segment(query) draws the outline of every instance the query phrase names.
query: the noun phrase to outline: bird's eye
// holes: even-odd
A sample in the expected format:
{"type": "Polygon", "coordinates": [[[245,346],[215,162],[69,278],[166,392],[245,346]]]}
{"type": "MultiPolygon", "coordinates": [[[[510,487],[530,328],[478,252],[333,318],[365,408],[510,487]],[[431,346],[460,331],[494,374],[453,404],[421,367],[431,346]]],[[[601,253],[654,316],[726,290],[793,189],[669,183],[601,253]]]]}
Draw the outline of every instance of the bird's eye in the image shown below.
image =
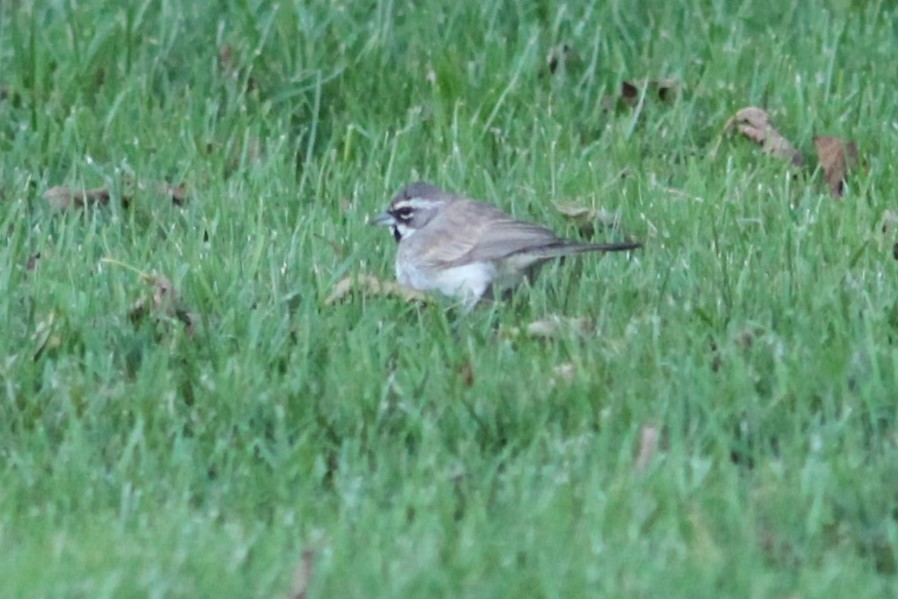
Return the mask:
{"type": "Polygon", "coordinates": [[[394,215],[397,219],[402,220],[410,220],[412,216],[413,212],[412,208],[408,207],[404,207],[395,210],[394,215]]]}

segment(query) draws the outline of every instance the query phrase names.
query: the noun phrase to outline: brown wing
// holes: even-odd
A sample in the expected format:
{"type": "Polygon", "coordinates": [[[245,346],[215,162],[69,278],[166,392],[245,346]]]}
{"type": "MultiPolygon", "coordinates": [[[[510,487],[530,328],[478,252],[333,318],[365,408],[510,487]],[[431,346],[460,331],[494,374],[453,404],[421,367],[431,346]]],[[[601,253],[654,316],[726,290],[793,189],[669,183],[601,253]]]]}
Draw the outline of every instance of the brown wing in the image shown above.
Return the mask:
{"type": "Polygon", "coordinates": [[[456,200],[451,207],[445,209],[428,227],[431,234],[438,236],[441,240],[433,249],[423,248],[419,256],[429,263],[443,267],[451,267],[478,261],[490,261],[499,260],[522,251],[564,244],[553,232],[542,226],[514,219],[490,203],[471,200],[456,200]]]}

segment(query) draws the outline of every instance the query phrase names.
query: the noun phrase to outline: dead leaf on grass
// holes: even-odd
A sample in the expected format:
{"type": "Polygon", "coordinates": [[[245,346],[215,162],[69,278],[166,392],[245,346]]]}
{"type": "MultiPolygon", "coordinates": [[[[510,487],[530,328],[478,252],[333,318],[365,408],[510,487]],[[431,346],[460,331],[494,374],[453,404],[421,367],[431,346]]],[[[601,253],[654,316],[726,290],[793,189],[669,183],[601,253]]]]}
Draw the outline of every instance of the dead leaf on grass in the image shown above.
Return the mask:
{"type": "MultiPolygon", "coordinates": [[[[53,186],[44,193],[44,197],[52,207],[58,210],[63,210],[71,208],[81,208],[94,205],[104,206],[109,204],[112,195],[108,187],[101,187],[89,189],[74,189],[63,186],[53,186]]],[[[188,197],[188,190],[185,184],[172,185],[166,182],[149,180],[133,182],[129,181],[124,182],[121,199],[123,205],[127,207],[133,199],[137,191],[154,194],[168,199],[176,206],[184,206],[188,197]]]]}
{"type": "Polygon", "coordinates": [[[458,370],[463,385],[468,388],[472,387],[475,381],[473,364],[469,361],[465,361],[458,370]]]}
{"type": "Polygon", "coordinates": [[[301,560],[295,571],[291,590],[286,599],[306,599],[308,596],[309,589],[314,571],[316,554],[311,550],[307,549],[302,552],[301,560]]]}
{"type": "Polygon", "coordinates": [[[840,199],[843,195],[845,179],[849,171],[857,165],[858,159],[857,143],[836,137],[826,136],[818,136],[813,139],[820,165],[823,170],[825,179],[833,196],[840,199]]]}
{"type": "Polygon", "coordinates": [[[805,163],[803,156],[792,145],[774,126],[767,112],[759,107],[747,107],[740,110],[726,122],[725,132],[729,133],[735,128],[746,137],[761,146],[764,153],[786,160],[795,166],[801,166],[805,163]]]}
{"type": "Polygon", "coordinates": [[[26,269],[28,272],[32,272],[36,270],[40,263],[41,257],[41,251],[31,255],[27,260],[26,265],[26,269]]]}
{"type": "Polygon", "coordinates": [[[653,96],[662,102],[670,102],[676,99],[677,92],[680,84],[678,80],[671,78],[657,80],[653,79],[646,79],[622,82],[622,96],[626,96],[634,105],[638,99],[640,92],[645,89],[647,95],[653,96]]]}
{"type": "Polygon", "coordinates": [[[709,346],[712,353],[711,368],[714,373],[718,372],[722,365],[723,360],[716,342],[714,339],[709,337],[709,346]]]}
{"type": "Polygon", "coordinates": [[[181,322],[184,326],[188,337],[193,337],[196,333],[200,320],[199,314],[186,310],[180,300],[180,294],[167,277],[160,275],[150,275],[144,279],[154,289],[148,301],[146,297],[139,298],[133,306],[129,314],[132,320],[136,322],[149,312],[156,315],[163,315],[181,322]]]}
{"type": "Polygon", "coordinates": [[[395,296],[407,302],[426,302],[426,296],[421,292],[390,281],[383,281],[371,275],[347,276],[336,284],[332,293],[325,301],[325,305],[332,305],[342,300],[356,290],[367,296],[372,295],[378,295],[395,296]]]}
{"type": "Polygon", "coordinates": [[[33,361],[37,361],[43,355],[46,350],[55,348],[61,345],[61,338],[56,334],[55,325],[56,316],[55,312],[50,312],[45,319],[38,322],[32,337],[34,348],[32,355],[33,361]]]}
{"type": "Polygon", "coordinates": [[[151,195],[168,200],[175,206],[181,207],[185,205],[189,197],[189,191],[185,183],[176,184],[172,184],[162,180],[135,180],[127,178],[123,181],[122,200],[124,205],[129,205],[138,193],[151,195]]]}
{"type": "Polygon", "coordinates": [[[634,470],[639,471],[645,470],[651,463],[658,449],[660,435],[658,427],[653,425],[642,425],[640,433],[639,449],[634,464],[634,470]]]}
{"type": "Polygon", "coordinates": [[[737,332],[733,337],[734,346],[744,351],[750,350],[754,345],[757,337],[762,336],[764,331],[760,327],[754,326],[749,326],[737,332]]]}
{"type": "MultiPolygon", "coordinates": [[[[19,108],[22,104],[22,93],[18,88],[14,88],[8,85],[0,85],[0,103],[7,102],[14,107],[19,108]]],[[[1,2],[0,6],[2,6],[1,2]]]]}
{"type": "Polygon", "coordinates": [[[594,324],[590,319],[582,318],[572,318],[553,315],[545,319],[529,323],[525,330],[526,334],[531,337],[548,339],[552,338],[556,338],[567,335],[585,336],[594,330],[594,324]]]}
{"type": "Polygon", "coordinates": [[[883,234],[890,234],[898,231],[898,211],[890,210],[885,210],[880,222],[880,229],[883,234]]]}
{"type": "Polygon", "coordinates": [[[677,79],[668,78],[666,79],[647,79],[623,81],[617,95],[607,95],[602,98],[601,105],[605,110],[612,111],[619,107],[635,107],[644,91],[646,98],[656,99],[663,103],[670,103],[676,99],[680,83],[677,79]]]}
{"type": "Polygon", "coordinates": [[[523,336],[538,339],[553,339],[568,336],[586,336],[595,332],[595,326],[592,320],[585,318],[572,318],[555,315],[551,315],[544,319],[532,322],[524,327],[513,326],[509,327],[501,326],[497,334],[501,339],[513,340],[523,336]]]}
{"type": "Polygon", "coordinates": [[[165,276],[143,275],[143,280],[152,286],[153,290],[151,296],[143,295],[136,300],[129,311],[129,317],[132,322],[137,323],[151,313],[160,313],[170,316],[174,316],[174,308],[178,295],[171,283],[165,276]]]}
{"type": "Polygon", "coordinates": [[[569,383],[573,382],[576,376],[577,370],[576,366],[570,362],[566,362],[555,366],[552,370],[552,375],[549,380],[550,386],[555,386],[562,383],[569,383]]]}
{"type": "Polygon", "coordinates": [[[148,284],[152,285],[153,289],[152,300],[152,309],[159,312],[164,312],[168,314],[173,314],[180,297],[179,293],[168,278],[162,275],[151,275],[145,279],[148,284]]]}
{"type": "Polygon", "coordinates": [[[164,181],[150,181],[146,182],[138,182],[139,189],[148,191],[170,199],[173,205],[178,206],[183,206],[186,202],[188,198],[188,190],[186,185],[182,183],[174,185],[164,181]]]}
{"type": "Polygon", "coordinates": [[[585,237],[591,237],[595,234],[597,229],[614,229],[619,227],[620,223],[620,211],[614,212],[601,208],[583,206],[576,204],[560,204],[556,203],[555,207],[558,212],[574,223],[581,235],[585,237]]]}
{"type": "Polygon", "coordinates": [[[235,74],[237,70],[234,58],[234,47],[229,44],[225,44],[219,49],[218,58],[218,66],[221,71],[229,75],[235,74]]]}
{"type": "Polygon", "coordinates": [[[551,48],[546,58],[546,61],[550,74],[554,74],[559,70],[565,70],[570,67],[579,64],[579,56],[571,45],[567,43],[562,43],[551,48]]]}
{"type": "MultiPolygon", "coordinates": [[[[758,531],[759,537],[759,546],[762,553],[768,561],[774,563],[779,567],[794,570],[800,567],[802,563],[802,559],[792,541],[782,535],[781,532],[765,525],[759,527],[758,531]]],[[[787,599],[792,599],[792,597],[799,597],[799,595],[792,595],[787,599]]]]}
{"type": "Polygon", "coordinates": [[[180,301],[180,294],[168,277],[158,274],[149,274],[132,266],[111,258],[103,258],[100,262],[124,267],[137,273],[141,279],[152,287],[152,294],[139,297],[133,304],[128,314],[132,323],[138,324],[149,315],[176,320],[184,325],[187,335],[192,338],[196,333],[200,322],[200,317],[198,313],[187,310],[180,301]]]}
{"type": "MultiPolygon", "coordinates": [[[[730,336],[730,343],[727,347],[731,346],[744,352],[750,351],[755,345],[758,339],[763,339],[764,331],[761,327],[750,325],[746,327],[736,331],[730,336]]],[[[723,364],[723,356],[720,348],[714,338],[709,337],[708,342],[713,355],[711,366],[713,372],[718,372],[723,364]]]]}
{"type": "Polygon", "coordinates": [[[53,208],[61,210],[72,208],[80,208],[93,205],[108,205],[110,198],[110,191],[104,187],[89,189],[74,189],[63,186],[53,186],[44,193],[44,197],[53,208]]]}
{"type": "MultiPolygon", "coordinates": [[[[218,68],[220,73],[226,77],[237,81],[245,71],[237,61],[235,46],[228,44],[224,44],[220,49],[218,55],[218,68]]],[[[253,76],[249,76],[246,81],[245,87],[245,91],[250,92],[254,90],[258,87],[257,81],[253,76]]]]}

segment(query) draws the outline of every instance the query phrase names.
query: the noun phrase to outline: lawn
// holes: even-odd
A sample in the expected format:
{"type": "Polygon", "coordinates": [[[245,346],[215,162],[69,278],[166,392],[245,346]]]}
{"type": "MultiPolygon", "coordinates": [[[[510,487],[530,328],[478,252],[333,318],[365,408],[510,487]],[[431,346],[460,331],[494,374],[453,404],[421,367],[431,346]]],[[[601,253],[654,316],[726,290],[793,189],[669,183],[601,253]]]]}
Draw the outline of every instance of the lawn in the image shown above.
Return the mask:
{"type": "Polygon", "coordinates": [[[492,1],[129,2],[0,0],[0,351],[0,596],[19,597],[894,597],[898,586],[898,253],[898,9],[888,2],[492,1]],[[367,225],[403,185],[418,178],[491,203],[570,238],[643,241],[645,248],[632,254],[588,255],[552,265],[511,299],[465,312],[444,297],[418,303],[364,286],[365,276],[391,282],[396,245],[385,230],[367,225]],[[760,106],[806,161],[795,167],[725,124],[747,106],[760,106]],[[860,155],[836,197],[813,148],[821,134],[855,142],[860,155]],[[564,215],[558,206],[603,212],[589,227],[564,215]],[[354,291],[327,301],[345,278],[357,281],[354,291]]]}

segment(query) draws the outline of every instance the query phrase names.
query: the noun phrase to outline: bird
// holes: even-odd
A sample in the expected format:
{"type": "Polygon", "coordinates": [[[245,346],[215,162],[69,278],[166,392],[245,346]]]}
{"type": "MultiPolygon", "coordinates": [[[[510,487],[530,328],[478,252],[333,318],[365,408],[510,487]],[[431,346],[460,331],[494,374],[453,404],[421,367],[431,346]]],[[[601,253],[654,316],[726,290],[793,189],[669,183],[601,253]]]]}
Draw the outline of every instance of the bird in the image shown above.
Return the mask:
{"type": "Polygon", "coordinates": [[[516,219],[493,204],[454,194],[429,183],[420,181],[405,185],[392,199],[388,208],[371,221],[373,225],[389,227],[398,246],[395,261],[395,274],[400,285],[424,292],[435,292],[461,301],[468,311],[482,300],[504,298],[526,279],[531,281],[544,263],[552,259],[587,252],[605,252],[635,250],[643,246],[640,242],[589,243],[561,238],[545,226],[516,219]]]}

